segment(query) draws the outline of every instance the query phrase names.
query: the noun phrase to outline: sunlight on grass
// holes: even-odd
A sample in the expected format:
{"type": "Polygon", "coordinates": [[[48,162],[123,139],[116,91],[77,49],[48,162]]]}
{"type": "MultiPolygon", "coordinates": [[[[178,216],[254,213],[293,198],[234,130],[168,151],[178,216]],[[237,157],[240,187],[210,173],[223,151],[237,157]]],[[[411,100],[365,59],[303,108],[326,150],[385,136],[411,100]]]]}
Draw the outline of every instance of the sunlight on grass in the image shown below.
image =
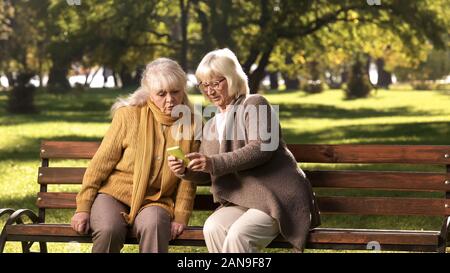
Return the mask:
{"type": "MultiPolygon", "coordinates": [[[[317,143],[332,144],[355,143],[390,144],[423,144],[450,145],[450,91],[379,90],[368,99],[345,100],[342,90],[329,90],[319,94],[310,95],[304,92],[269,92],[265,95],[272,104],[280,106],[280,117],[285,140],[289,143],[317,143]]],[[[6,92],[0,92],[0,207],[29,208],[36,212],[36,194],[39,190],[37,179],[39,164],[39,145],[42,140],[100,141],[111,121],[109,109],[117,97],[127,95],[127,90],[91,90],[79,93],[71,92],[65,95],[56,95],[39,92],[36,97],[36,103],[40,112],[34,115],[10,115],[5,112],[6,100],[6,92]]],[[[357,216],[324,216],[323,226],[417,229],[439,229],[441,222],[440,217],[391,217],[357,216]]],[[[396,165],[332,164],[300,164],[303,169],[332,169],[405,170],[445,172],[444,166],[422,166],[419,170],[413,166],[396,165]]],[[[90,252],[91,244],[81,244],[49,243],[49,252],[90,252]]],[[[56,211],[49,210],[46,221],[53,223],[68,223],[74,210],[56,211]]],[[[202,225],[210,212],[194,212],[190,221],[190,225],[202,225]]],[[[208,252],[204,247],[177,247],[170,247],[170,252],[208,252]]],[[[59,161],[51,162],[51,166],[86,166],[87,161],[59,161]]],[[[361,191],[342,191],[335,194],[357,196],[363,194],[376,196],[390,193],[375,191],[369,193],[361,191]]],[[[80,186],[51,186],[54,191],[76,192],[80,186]]],[[[21,252],[20,243],[8,242],[4,252],[21,252]]],[[[190,95],[192,103],[206,103],[200,94],[190,95]]],[[[137,246],[130,245],[124,248],[123,252],[138,252],[137,246]]],[[[285,249],[268,249],[267,252],[290,252],[285,249]]],[[[208,187],[199,187],[198,193],[208,193],[208,187]]],[[[394,193],[403,196],[417,196],[417,193],[394,193]]],[[[305,252],[331,252],[320,250],[308,250],[305,252]]],[[[0,219],[0,225],[3,226],[5,219],[0,219]]],[[[38,252],[38,246],[34,245],[33,250],[38,252]]]]}

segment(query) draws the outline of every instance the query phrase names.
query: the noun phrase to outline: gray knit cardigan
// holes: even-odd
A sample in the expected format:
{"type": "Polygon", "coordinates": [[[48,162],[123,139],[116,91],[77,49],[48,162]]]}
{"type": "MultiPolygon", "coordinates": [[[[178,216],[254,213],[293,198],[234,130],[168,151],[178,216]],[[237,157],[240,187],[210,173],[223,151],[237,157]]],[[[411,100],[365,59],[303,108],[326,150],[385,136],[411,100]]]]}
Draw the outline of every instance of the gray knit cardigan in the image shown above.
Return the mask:
{"type": "Polygon", "coordinates": [[[271,130],[270,115],[274,114],[269,102],[261,95],[240,96],[232,104],[236,106],[242,105],[241,109],[233,114],[228,114],[226,128],[234,133],[235,140],[225,140],[220,144],[217,137],[216,123],[214,117],[205,124],[203,138],[199,151],[212,159],[212,173],[206,173],[187,170],[182,178],[201,184],[211,182],[211,192],[215,201],[223,204],[232,203],[244,207],[257,209],[266,213],[278,221],[281,235],[294,246],[297,251],[303,251],[310,229],[320,225],[320,217],[318,208],[311,185],[304,173],[297,165],[295,158],[287,148],[281,134],[281,129],[278,122],[279,138],[278,147],[272,151],[265,151],[261,148],[264,143],[268,144],[270,140],[262,140],[258,134],[258,138],[250,138],[256,127],[251,125],[252,120],[245,109],[252,105],[257,107],[264,105],[269,111],[265,115],[257,116],[258,124],[267,120],[267,131],[271,130]],[[244,130],[244,139],[236,138],[238,130],[244,130]],[[245,126],[236,126],[240,121],[244,121],[245,126]],[[212,134],[207,138],[205,134],[212,134]]]}

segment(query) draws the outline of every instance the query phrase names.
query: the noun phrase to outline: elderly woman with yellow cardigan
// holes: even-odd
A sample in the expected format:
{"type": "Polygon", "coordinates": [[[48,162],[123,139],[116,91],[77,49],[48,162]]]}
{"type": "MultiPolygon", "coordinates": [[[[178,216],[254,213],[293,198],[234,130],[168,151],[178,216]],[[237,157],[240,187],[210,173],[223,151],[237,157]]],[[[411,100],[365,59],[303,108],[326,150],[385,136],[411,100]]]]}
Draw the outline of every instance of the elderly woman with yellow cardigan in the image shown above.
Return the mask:
{"type": "Polygon", "coordinates": [[[93,245],[92,252],[119,252],[124,244],[127,232],[131,228],[139,241],[139,252],[167,252],[169,241],[182,233],[191,215],[196,190],[194,185],[174,175],[168,167],[166,148],[178,145],[186,153],[197,151],[199,144],[193,137],[180,139],[172,135],[172,131],[183,134],[182,130],[190,130],[189,134],[193,136],[193,126],[187,129],[177,124],[177,118],[170,116],[174,107],[181,104],[190,105],[186,93],[186,75],[176,62],[165,58],[160,58],[148,64],[141,80],[141,87],[126,99],[121,99],[112,107],[113,113],[112,123],[95,155],[89,165],[84,176],[81,190],[77,196],[77,210],[71,221],[72,228],[80,233],[87,233],[91,228],[93,236],[93,245]]]}

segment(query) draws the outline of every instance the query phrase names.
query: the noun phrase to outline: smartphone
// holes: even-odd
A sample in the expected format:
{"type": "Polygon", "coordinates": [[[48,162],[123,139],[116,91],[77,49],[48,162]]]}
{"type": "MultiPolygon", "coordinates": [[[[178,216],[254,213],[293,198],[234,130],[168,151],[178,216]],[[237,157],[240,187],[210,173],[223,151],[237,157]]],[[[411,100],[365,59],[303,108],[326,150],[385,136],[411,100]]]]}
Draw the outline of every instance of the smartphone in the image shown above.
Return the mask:
{"type": "Polygon", "coordinates": [[[189,164],[190,160],[187,158],[179,147],[180,146],[175,146],[173,147],[167,148],[166,150],[168,154],[173,156],[184,161],[184,165],[186,166],[189,164]]]}

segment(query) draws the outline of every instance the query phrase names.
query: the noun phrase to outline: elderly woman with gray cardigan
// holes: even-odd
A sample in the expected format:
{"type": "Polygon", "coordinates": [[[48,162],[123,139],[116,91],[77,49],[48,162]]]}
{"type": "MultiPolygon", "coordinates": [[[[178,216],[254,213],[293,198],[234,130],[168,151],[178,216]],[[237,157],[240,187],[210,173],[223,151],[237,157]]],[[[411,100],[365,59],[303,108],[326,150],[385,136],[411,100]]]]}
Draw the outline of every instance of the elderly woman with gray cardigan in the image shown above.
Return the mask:
{"type": "Polygon", "coordinates": [[[320,224],[320,217],[311,186],[303,171],[298,167],[295,159],[282,139],[280,127],[272,107],[265,98],[259,95],[248,95],[248,85],[247,78],[234,53],[227,48],[209,52],[202,60],[196,72],[196,76],[199,81],[199,87],[203,93],[220,111],[205,124],[199,153],[187,154],[190,162],[186,167],[174,157],[169,157],[169,165],[174,173],[186,180],[195,182],[199,184],[211,181],[211,191],[215,201],[222,205],[204,223],[204,236],[209,252],[257,252],[265,247],[280,234],[293,245],[296,250],[302,251],[310,229],[320,224]]]}

